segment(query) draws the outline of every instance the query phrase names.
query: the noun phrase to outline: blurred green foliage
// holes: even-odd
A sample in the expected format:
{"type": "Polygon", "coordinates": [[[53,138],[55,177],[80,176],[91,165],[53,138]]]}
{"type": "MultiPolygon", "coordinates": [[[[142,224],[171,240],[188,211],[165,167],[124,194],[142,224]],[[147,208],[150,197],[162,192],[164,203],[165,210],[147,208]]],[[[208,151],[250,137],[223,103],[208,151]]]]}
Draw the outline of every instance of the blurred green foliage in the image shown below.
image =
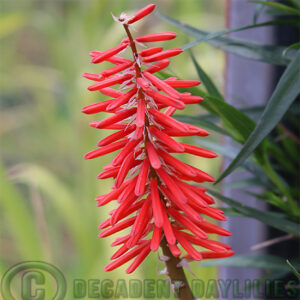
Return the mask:
{"type": "MultiPolygon", "coordinates": [[[[132,276],[125,275],[124,267],[104,275],[103,268],[108,262],[113,250],[110,246],[112,239],[108,238],[103,240],[97,238],[97,225],[103,221],[111,207],[97,208],[93,199],[98,195],[108,192],[112,184],[110,180],[100,181],[95,178],[97,174],[110,160],[112,156],[87,162],[83,160],[83,154],[94,148],[97,141],[105,136],[107,132],[91,129],[87,124],[94,119],[79,113],[83,106],[102,99],[100,95],[85,91],[88,83],[80,74],[84,72],[100,72],[99,68],[89,63],[89,50],[104,50],[118,43],[124,36],[122,28],[112,20],[110,13],[118,15],[125,10],[129,15],[151,1],[123,0],[54,1],[46,0],[1,0],[0,23],[1,54],[0,67],[0,133],[1,141],[0,158],[0,228],[1,232],[0,243],[0,276],[10,266],[24,260],[42,260],[53,264],[62,270],[69,284],[76,278],[88,279],[153,278],[165,278],[157,274],[157,270],[164,267],[153,253],[132,276]]],[[[158,4],[158,10],[211,31],[220,30],[224,25],[224,1],[208,0],[194,1],[166,0],[153,2],[158,4]]],[[[222,52],[205,45],[201,49],[201,63],[218,84],[222,88],[224,60],[222,52]]],[[[198,78],[191,60],[186,52],[177,59],[173,59],[172,70],[188,79],[198,78]]],[[[154,16],[136,28],[139,34],[171,30],[167,25],[154,16]]],[[[192,269],[200,279],[215,278],[216,268],[192,269]]],[[[198,160],[204,170],[217,175],[220,160],[212,162],[198,160]]],[[[179,47],[187,42],[185,35],[180,32],[178,39],[169,43],[166,47],[179,47]]],[[[194,113],[195,108],[189,108],[185,114],[194,113]]],[[[73,299],[69,293],[66,299],[73,299]]]]}

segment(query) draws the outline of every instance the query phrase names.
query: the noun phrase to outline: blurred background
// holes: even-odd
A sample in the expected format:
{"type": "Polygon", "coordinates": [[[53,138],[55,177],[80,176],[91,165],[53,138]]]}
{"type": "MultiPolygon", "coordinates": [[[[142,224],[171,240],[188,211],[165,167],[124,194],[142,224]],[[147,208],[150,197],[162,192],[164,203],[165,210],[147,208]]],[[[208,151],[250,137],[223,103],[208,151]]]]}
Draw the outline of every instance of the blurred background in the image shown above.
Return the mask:
{"type": "MultiPolygon", "coordinates": [[[[164,266],[153,252],[140,268],[130,276],[125,274],[125,267],[105,274],[103,269],[115,249],[110,247],[113,238],[99,239],[97,227],[105,218],[112,207],[97,208],[94,197],[109,191],[113,182],[109,180],[98,181],[96,176],[111,159],[110,155],[91,161],[84,161],[83,157],[85,153],[95,148],[97,141],[106,136],[107,132],[89,128],[88,123],[96,119],[79,112],[83,106],[105,99],[100,94],[86,91],[89,81],[80,76],[83,72],[100,73],[103,66],[90,64],[89,50],[105,50],[117,44],[125,36],[122,27],[112,20],[111,13],[117,16],[124,10],[129,16],[148,3],[157,3],[159,12],[209,31],[217,31],[225,27],[225,1],[213,0],[168,0],[160,1],[114,0],[57,1],[43,0],[1,0],[0,23],[1,52],[0,67],[0,139],[0,234],[0,276],[12,265],[27,260],[41,260],[57,266],[64,274],[69,286],[75,278],[94,279],[164,279],[166,275],[157,275],[164,266]]],[[[205,44],[197,47],[197,59],[222,91],[225,60],[223,52],[205,44]]],[[[166,48],[179,47],[188,42],[183,33],[152,15],[135,27],[138,35],[163,31],[178,31],[178,38],[165,44],[166,48]]],[[[196,72],[188,53],[184,53],[172,60],[171,71],[187,79],[198,79],[196,72]]],[[[217,277],[217,269],[212,267],[196,268],[192,265],[195,276],[188,272],[190,278],[212,279],[217,277]]],[[[220,158],[213,161],[201,160],[201,169],[217,176],[221,163],[220,158]]],[[[193,115],[199,108],[195,106],[184,111],[188,115],[193,115]]],[[[73,299],[70,293],[65,299],[73,299]]]]}

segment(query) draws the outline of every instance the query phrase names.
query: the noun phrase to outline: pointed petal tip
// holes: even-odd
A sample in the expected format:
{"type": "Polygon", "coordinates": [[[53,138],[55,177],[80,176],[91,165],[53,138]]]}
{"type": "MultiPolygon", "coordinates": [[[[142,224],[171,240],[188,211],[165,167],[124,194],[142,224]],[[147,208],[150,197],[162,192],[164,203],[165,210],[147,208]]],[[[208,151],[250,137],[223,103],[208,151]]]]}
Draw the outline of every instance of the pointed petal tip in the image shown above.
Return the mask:
{"type": "Polygon", "coordinates": [[[110,265],[104,267],[104,271],[107,272],[111,270],[109,266],[110,265]]]}

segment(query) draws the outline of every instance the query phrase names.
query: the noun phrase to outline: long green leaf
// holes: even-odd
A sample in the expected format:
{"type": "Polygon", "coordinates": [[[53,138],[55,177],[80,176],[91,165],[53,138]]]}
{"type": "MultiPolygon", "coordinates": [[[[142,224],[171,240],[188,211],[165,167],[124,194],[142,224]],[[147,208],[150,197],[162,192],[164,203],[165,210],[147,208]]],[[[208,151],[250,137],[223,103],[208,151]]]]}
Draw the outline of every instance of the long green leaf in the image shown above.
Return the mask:
{"type": "Polygon", "coordinates": [[[263,45],[249,42],[238,39],[231,38],[227,37],[220,37],[223,35],[230,32],[236,32],[236,31],[248,29],[261,26],[261,24],[251,25],[239,28],[229,29],[224,30],[214,33],[210,33],[206,31],[198,29],[161,14],[159,14],[159,18],[160,17],[169,23],[179,28],[185,32],[197,38],[197,40],[182,47],[183,51],[197,45],[203,42],[207,42],[212,45],[225,51],[250,59],[255,60],[262,61],[273,64],[282,65],[287,65],[291,59],[282,56],[282,52],[286,48],[281,46],[263,45]]]}
{"type": "Polygon", "coordinates": [[[250,2],[252,2],[265,5],[276,9],[286,13],[300,16],[300,11],[292,7],[285,5],[281,3],[277,3],[268,1],[254,0],[250,0],[250,2]]]}
{"type": "Polygon", "coordinates": [[[266,211],[262,211],[252,207],[242,204],[237,201],[231,199],[220,194],[215,191],[208,189],[208,192],[217,198],[229,205],[236,210],[244,215],[244,216],[256,219],[268,225],[278,229],[282,231],[290,233],[296,236],[300,236],[299,224],[293,222],[286,219],[279,218],[270,213],[266,211]]]}
{"type": "MultiPolygon", "coordinates": [[[[291,261],[287,260],[286,261],[286,262],[289,266],[295,275],[298,279],[299,281],[300,279],[300,275],[299,273],[293,264],[289,262],[291,261]]],[[[297,267],[300,269],[300,266],[297,267]]]]}
{"type": "Polygon", "coordinates": [[[234,135],[235,134],[237,140],[242,142],[246,141],[249,136],[255,127],[255,122],[251,119],[245,114],[237,109],[233,106],[218,98],[210,96],[207,96],[205,102],[204,100],[202,105],[209,105],[213,106],[216,113],[222,120],[226,122],[224,125],[230,125],[230,129],[226,126],[225,128],[234,135]]]}
{"type": "Polygon", "coordinates": [[[206,89],[209,94],[218,98],[223,99],[223,97],[222,95],[211,79],[207,74],[201,67],[197,61],[191,50],[190,52],[192,60],[197,72],[200,79],[203,83],[206,89]]]}
{"type": "Polygon", "coordinates": [[[299,10],[300,8],[300,1],[298,0],[290,0],[291,4],[297,7],[298,7],[299,10]]]}
{"type": "Polygon", "coordinates": [[[219,181],[228,175],[235,169],[254,151],[267,135],[271,132],[281,119],[292,103],[299,94],[300,80],[299,66],[300,60],[300,51],[298,51],[297,56],[292,61],[283,74],[278,83],[255,129],[251,134],[238,155],[235,159],[221,175],[218,179],[217,182],[219,181]]]}

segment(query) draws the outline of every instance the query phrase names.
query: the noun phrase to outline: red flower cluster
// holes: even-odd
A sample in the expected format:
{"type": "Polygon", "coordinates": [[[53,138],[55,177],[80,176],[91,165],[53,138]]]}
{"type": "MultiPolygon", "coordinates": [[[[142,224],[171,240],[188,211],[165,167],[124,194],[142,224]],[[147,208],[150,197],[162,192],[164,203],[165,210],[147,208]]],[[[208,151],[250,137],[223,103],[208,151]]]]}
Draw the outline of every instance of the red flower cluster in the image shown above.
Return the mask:
{"type": "Polygon", "coordinates": [[[104,238],[131,226],[130,233],[115,240],[112,246],[122,245],[111,258],[113,262],[104,269],[110,271],[135,258],[126,273],[132,273],[151,251],[156,251],[164,239],[174,257],[183,255],[179,245],[186,251],[185,258],[193,260],[200,260],[204,258],[216,258],[232,256],[234,252],[225,244],[207,239],[210,233],[229,236],[230,232],[207,221],[202,215],[223,221],[225,218],[221,210],[210,206],[215,201],[205,193],[205,188],[187,183],[187,181],[193,181],[198,183],[215,181],[210,175],[175,158],[169,153],[187,153],[201,157],[212,158],[217,155],[208,150],[176,141],[173,137],[194,136],[208,136],[208,132],[195,126],[178,121],[171,116],[178,109],[183,110],[187,104],[194,104],[203,101],[201,97],[179,92],[176,88],[196,86],[201,82],[194,80],[179,80],[175,77],[162,80],[153,74],[167,67],[170,62],[168,58],[180,54],[183,50],[178,48],[165,50],[161,47],[147,48],[138,52],[136,46],[145,46],[142,44],[169,40],[175,38],[176,34],[172,32],[156,33],[138,37],[133,40],[128,26],[154,11],[155,5],[150,4],[130,18],[123,14],[116,20],[123,24],[127,37],[117,46],[103,52],[91,51],[92,63],[109,62],[116,65],[98,74],[86,73],[82,76],[97,82],[87,88],[91,91],[97,91],[114,98],[84,107],[82,111],[87,114],[103,112],[113,113],[112,115],[100,121],[92,122],[91,126],[96,128],[118,130],[98,142],[98,148],[86,154],[85,159],[95,158],[122,149],[97,177],[100,179],[115,178],[115,185],[110,193],[97,197],[98,206],[102,206],[112,201],[116,201],[120,205],[110,213],[110,217],[99,225],[99,229],[104,229],[99,236],[104,238]],[[133,60],[128,60],[117,55],[129,48],[133,53],[133,60]],[[193,245],[208,249],[211,251],[198,251],[193,245]],[[118,90],[110,87],[117,84],[121,85],[118,90]]]}

